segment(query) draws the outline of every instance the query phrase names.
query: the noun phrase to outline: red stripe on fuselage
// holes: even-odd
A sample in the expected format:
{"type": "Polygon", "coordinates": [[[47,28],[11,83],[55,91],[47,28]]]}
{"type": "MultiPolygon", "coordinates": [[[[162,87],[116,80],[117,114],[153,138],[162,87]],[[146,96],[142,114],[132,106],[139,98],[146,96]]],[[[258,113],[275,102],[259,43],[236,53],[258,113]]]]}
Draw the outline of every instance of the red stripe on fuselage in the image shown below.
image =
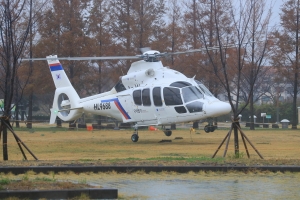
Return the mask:
{"type": "Polygon", "coordinates": [[[116,106],[126,119],[129,119],[126,112],[125,114],[123,110],[124,109],[122,109],[118,103],[119,102],[114,101],[114,102],[116,106]]]}

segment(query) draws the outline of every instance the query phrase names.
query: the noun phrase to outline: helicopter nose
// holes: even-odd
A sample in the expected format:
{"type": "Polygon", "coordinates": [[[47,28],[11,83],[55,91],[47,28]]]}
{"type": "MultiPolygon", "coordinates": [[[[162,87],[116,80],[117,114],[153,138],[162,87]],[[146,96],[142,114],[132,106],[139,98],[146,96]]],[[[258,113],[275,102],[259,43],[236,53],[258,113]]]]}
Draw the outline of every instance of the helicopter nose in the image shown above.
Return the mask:
{"type": "Polygon", "coordinates": [[[224,102],[220,101],[216,101],[218,102],[214,102],[212,103],[206,104],[204,109],[206,113],[209,117],[215,117],[227,114],[231,111],[231,107],[229,103],[224,102]]]}

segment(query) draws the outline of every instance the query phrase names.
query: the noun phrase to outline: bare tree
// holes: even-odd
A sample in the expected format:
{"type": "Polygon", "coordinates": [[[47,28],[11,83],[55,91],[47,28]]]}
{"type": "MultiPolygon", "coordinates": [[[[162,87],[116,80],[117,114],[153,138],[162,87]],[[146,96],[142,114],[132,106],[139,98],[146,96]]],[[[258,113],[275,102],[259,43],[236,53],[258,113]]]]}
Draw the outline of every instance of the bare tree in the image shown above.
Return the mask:
{"type": "MultiPolygon", "coordinates": [[[[94,0],[93,2],[93,6],[91,10],[89,18],[89,22],[87,30],[87,32],[90,36],[94,42],[92,47],[91,45],[91,49],[93,53],[91,55],[95,54],[95,56],[104,56],[111,55],[113,52],[111,47],[113,46],[112,43],[112,37],[109,30],[110,20],[108,15],[109,9],[107,1],[102,0],[98,1],[99,0],[94,0]]],[[[97,81],[98,91],[100,94],[102,91],[102,70],[101,70],[105,62],[101,61],[97,61],[98,73],[97,81]]]]}
{"type": "MultiPolygon", "coordinates": [[[[264,28],[264,40],[256,44],[259,48],[254,52],[258,55],[255,61],[253,57],[249,56],[253,50],[253,39],[257,40],[258,39],[251,34],[251,29],[253,32],[253,27],[250,20],[253,19],[254,2],[258,0],[248,1],[234,1],[229,0],[223,1],[213,0],[214,17],[214,28],[216,31],[216,43],[219,48],[218,61],[217,63],[213,53],[207,50],[207,51],[213,72],[225,90],[232,109],[233,117],[232,128],[234,131],[234,143],[235,155],[239,157],[239,147],[238,132],[240,131],[244,142],[245,136],[241,131],[239,123],[239,115],[249,103],[255,82],[261,70],[261,63],[266,51],[268,39],[268,31],[264,28]],[[245,80],[249,85],[249,90],[247,96],[247,100],[243,107],[239,107],[242,93],[242,87],[245,80]],[[226,23],[222,23],[222,18],[220,18],[220,11],[229,13],[231,24],[226,23]],[[246,67],[251,66],[251,57],[254,64],[259,63],[253,67],[253,77],[249,78],[249,69],[246,67]],[[232,44],[235,44],[235,48],[227,48],[228,46],[232,46],[232,44]]],[[[204,44],[208,49],[209,45],[209,36],[204,26],[200,23],[202,38],[204,44]]],[[[246,148],[248,156],[248,150],[246,148]]],[[[229,134],[225,137],[230,136],[229,134]]],[[[245,141],[244,144],[246,146],[245,141]]]]}
{"type": "Polygon", "coordinates": [[[14,92],[17,87],[19,87],[19,84],[16,80],[17,75],[17,71],[20,66],[19,59],[23,53],[25,44],[26,44],[31,24],[31,17],[23,18],[22,16],[26,11],[25,6],[27,2],[26,0],[22,1],[16,0],[2,0],[0,6],[0,54],[1,80],[0,89],[4,96],[4,105],[3,114],[1,118],[0,135],[2,132],[3,148],[3,160],[8,160],[7,137],[7,130],[9,130],[13,133],[16,140],[22,152],[25,159],[27,158],[24,153],[20,144],[24,145],[18,136],[14,132],[10,124],[10,120],[13,100],[14,96],[14,92]]]}
{"type": "Polygon", "coordinates": [[[300,12],[300,0],[287,0],[282,7],[281,21],[281,25],[282,29],[274,32],[274,39],[276,46],[272,59],[272,63],[277,69],[280,73],[289,83],[293,87],[292,98],[293,96],[292,122],[292,129],[297,129],[297,98],[299,91],[299,68],[299,36],[300,26],[299,22],[300,18],[299,16],[300,12]]]}
{"type": "MultiPolygon", "coordinates": [[[[168,11],[168,17],[170,22],[167,24],[165,32],[167,37],[166,36],[167,42],[166,44],[162,43],[168,48],[165,50],[172,52],[183,50],[184,48],[183,46],[185,38],[184,31],[184,25],[182,19],[183,15],[181,7],[182,7],[179,2],[178,0],[169,0],[168,11]]],[[[169,64],[171,68],[175,69],[180,71],[184,62],[182,62],[184,56],[173,56],[173,55],[168,59],[167,59],[165,63],[169,64]]]]}
{"type": "Polygon", "coordinates": [[[163,19],[165,12],[165,2],[162,0],[138,0],[134,2],[133,6],[135,22],[133,25],[134,37],[134,42],[135,46],[139,48],[148,47],[150,46],[151,42],[156,40],[155,36],[157,32],[161,32],[163,29],[165,25],[165,21],[163,19]]]}
{"type": "MultiPolygon", "coordinates": [[[[34,6],[32,0],[30,0],[29,6],[30,14],[31,15],[28,17],[32,19],[32,23],[30,24],[29,37],[29,57],[32,58],[33,58],[33,42],[35,38],[36,34],[36,32],[34,29],[34,25],[36,25],[37,15],[37,14],[42,12],[42,8],[43,8],[45,4],[46,3],[41,1],[35,2],[34,6]]],[[[27,125],[26,123],[27,128],[32,128],[33,103],[33,99],[34,93],[32,81],[31,81],[33,73],[34,68],[33,67],[33,61],[30,61],[29,64],[29,69],[28,73],[29,77],[29,82],[26,86],[28,87],[26,87],[28,91],[28,106],[27,125]],[[29,88],[28,86],[29,84],[29,88]]]]}
{"type": "MultiPolygon", "coordinates": [[[[165,25],[163,18],[165,13],[165,4],[163,0],[135,0],[137,1],[129,0],[116,0],[110,2],[109,6],[111,10],[109,10],[111,22],[111,29],[115,43],[119,44],[119,48],[116,54],[127,55],[132,55],[140,53],[139,48],[145,47],[149,47],[151,44],[156,42],[158,37],[156,36],[160,36],[163,29],[165,25]]],[[[127,70],[130,65],[130,61],[128,59],[125,63],[125,70],[127,70]]]]}

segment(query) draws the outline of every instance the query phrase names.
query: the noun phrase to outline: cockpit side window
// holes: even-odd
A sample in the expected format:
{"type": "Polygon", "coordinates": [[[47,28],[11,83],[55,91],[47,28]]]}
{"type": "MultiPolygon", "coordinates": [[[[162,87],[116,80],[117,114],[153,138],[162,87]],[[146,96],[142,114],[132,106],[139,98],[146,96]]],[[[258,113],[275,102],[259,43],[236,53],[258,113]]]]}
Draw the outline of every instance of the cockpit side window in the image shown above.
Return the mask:
{"type": "Polygon", "coordinates": [[[163,90],[164,99],[165,103],[167,106],[170,105],[182,105],[182,101],[180,93],[180,90],[177,88],[165,87],[163,90]]]}
{"type": "Polygon", "coordinates": [[[197,101],[190,103],[186,105],[186,106],[190,113],[201,112],[202,112],[203,107],[203,103],[198,101],[197,101]]]}
{"type": "Polygon", "coordinates": [[[150,90],[148,87],[147,89],[143,89],[142,94],[142,102],[144,106],[151,106],[150,94],[150,90]]]}
{"type": "Polygon", "coordinates": [[[186,87],[192,85],[190,83],[182,81],[177,81],[179,82],[175,82],[171,84],[170,85],[170,86],[175,87],[181,88],[186,87]]]}
{"type": "Polygon", "coordinates": [[[191,87],[186,87],[182,89],[183,98],[185,103],[195,100],[203,98],[203,94],[201,92],[198,88],[194,86],[189,86],[191,87]]]}
{"type": "Polygon", "coordinates": [[[133,93],[133,99],[135,104],[138,105],[142,105],[141,90],[135,90],[133,93]]]}
{"type": "Polygon", "coordinates": [[[153,89],[153,97],[154,105],[157,106],[162,106],[161,90],[161,89],[160,87],[156,87],[154,88],[153,89]]]}
{"type": "Polygon", "coordinates": [[[126,89],[121,80],[114,86],[116,87],[114,87],[117,92],[120,92],[126,90],[126,89]]]}

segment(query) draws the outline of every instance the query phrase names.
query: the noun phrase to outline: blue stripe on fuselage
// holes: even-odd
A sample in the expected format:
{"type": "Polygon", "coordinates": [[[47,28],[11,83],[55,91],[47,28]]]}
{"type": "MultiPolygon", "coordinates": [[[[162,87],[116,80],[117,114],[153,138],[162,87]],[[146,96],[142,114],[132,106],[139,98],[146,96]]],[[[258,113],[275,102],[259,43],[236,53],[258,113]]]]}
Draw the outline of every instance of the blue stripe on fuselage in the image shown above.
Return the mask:
{"type": "Polygon", "coordinates": [[[114,99],[102,100],[101,99],[102,104],[104,102],[114,102],[117,107],[121,113],[122,113],[126,120],[127,119],[131,119],[131,118],[125,110],[119,101],[119,99],[117,98],[112,98],[114,99]]]}
{"type": "Polygon", "coordinates": [[[119,101],[118,98],[112,98],[114,99],[101,100],[101,102],[106,102],[119,101]]]}

